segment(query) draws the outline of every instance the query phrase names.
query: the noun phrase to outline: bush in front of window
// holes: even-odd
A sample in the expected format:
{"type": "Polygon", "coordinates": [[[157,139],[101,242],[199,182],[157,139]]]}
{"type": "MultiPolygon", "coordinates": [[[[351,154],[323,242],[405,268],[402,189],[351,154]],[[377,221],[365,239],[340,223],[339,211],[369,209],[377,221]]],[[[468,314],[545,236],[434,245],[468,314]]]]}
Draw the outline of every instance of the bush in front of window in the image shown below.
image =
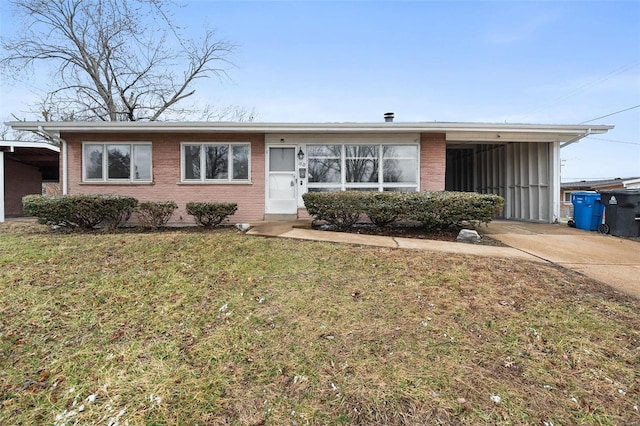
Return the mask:
{"type": "Polygon", "coordinates": [[[383,228],[389,225],[406,214],[406,202],[404,198],[405,193],[395,192],[362,192],[362,213],[366,214],[369,219],[376,227],[383,228]]]}
{"type": "Polygon", "coordinates": [[[171,218],[174,212],[178,207],[176,203],[172,201],[164,201],[162,202],[140,202],[135,211],[138,222],[141,227],[148,228],[157,229],[166,225],[171,218]]]}
{"type": "Polygon", "coordinates": [[[324,221],[340,230],[345,230],[356,224],[363,212],[363,200],[366,193],[355,191],[344,191],[342,192],[309,192],[302,195],[307,212],[317,220],[324,221]]]}
{"type": "Polygon", "coordinates": [[[442,229],[453,226],[460,226],[465,222],[477,225],[490,222],[499,212],[504,205],[504,198],[494,194],[483,194],[467,192],[439,191],[432,192],[406,193],[405,200],[407,211],[406,218],[420,222],[426,229],[442,229]]]}
{"type": "Polygon", "coordinates": [[[37,217],[39,223],[54,226],[59,226],[73,228],[92,229],[102,224],[107,230],[111,231],[125,223],[130,217],[138,202],[135,198],[115,195],[68,195],[53,197],[38,195],[28,195],[23,198],[23,209],[26,215],[37,217]]]}
{"type": "Polygon", "coordinates": [[[210,202],[190,202],[186,204],[187,214],[194,216],[196,223],[206,227],[214,227],[218,225],[229,216],[233,215],[237,210],[237,203],[210,202]]]}
{"type": "Polygon", "coordinates": [[[403,219],[420,222],[426,229],[441,229],[453,226],[460,226],[465,222],[474,225],[490,222],[504,205],[504,199],[498,195],[461,192],[368,192],[347,191],[343,192],[311,192],[303,195],[303,199],[308,212],[316,220],[325,221],[340,230],[345,230],[356,224],[362,215],[366,215],[373,224],[379,227],[387,226],[396,220],[403,219]]]}

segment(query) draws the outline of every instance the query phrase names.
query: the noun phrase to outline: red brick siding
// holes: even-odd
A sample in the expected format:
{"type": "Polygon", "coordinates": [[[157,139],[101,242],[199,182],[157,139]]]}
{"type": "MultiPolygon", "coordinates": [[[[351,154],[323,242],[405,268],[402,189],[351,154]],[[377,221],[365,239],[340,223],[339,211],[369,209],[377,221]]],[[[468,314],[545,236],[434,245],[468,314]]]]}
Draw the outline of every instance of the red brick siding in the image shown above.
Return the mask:
{"type": "Polygon", "coordinates": [[[298,208],[297,213],[298,219],[312,219],[312,218],[311,214],[310,216],[306,208],[302,207],[303,208],[298,208]]]}
{"type": "Polygon", "coordinates": [[[7,157],[11,154],[5,154],[5,216],[10,217],[23,216],[22,203],[22,197],[29,194],[42,194],[42,176],[38,168],[14,161],[7,157]]]}
{"type": "Polygon", "coordinates": [[[445,189],[446,153],[446,134],[442,133],[421,133],[420,138],[420,173],[421,191],[440,191],[445,189]]]}
{"type": "Polygon", "coordinates": [[[134,197],[141,201],[175,201],[179,206],[170,222],[192,224],[194,219],[186,213],[186,203],[192,201],[210,201],[233,202],[238,203],[238,211],[230,218],[230,222],[238,222],[262,220],[264,216],[265,199],[264,176],[264,155],[265,147],[263,134],[116,134],[106,135],[84,134],[61,134],[68,143],[69,166],[68,175],[68,194],[116,194],[134,197]],[[251,184],[180,184],[180,142],[251,142],[251,184]],[[145,141],[152,142],[153,184],[106,184],[82,183],[82,143],[87,141],[106,142],[145,141]]]}

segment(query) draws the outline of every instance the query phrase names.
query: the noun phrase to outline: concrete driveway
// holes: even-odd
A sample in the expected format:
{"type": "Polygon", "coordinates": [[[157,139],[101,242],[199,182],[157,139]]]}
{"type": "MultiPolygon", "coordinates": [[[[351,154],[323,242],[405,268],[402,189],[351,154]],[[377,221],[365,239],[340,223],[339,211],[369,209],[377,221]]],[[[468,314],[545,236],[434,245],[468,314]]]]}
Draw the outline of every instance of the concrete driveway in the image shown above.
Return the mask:
{"type": "Polygon", "coordinates": [[[627,294],[640,298],[640,241],[616,237],[570,228],[565,225],[532,223],[509,221],[493,221],[487,227],[483,226],[478,231],[521,251],[539,258],[578,272],[607,284],[627,294]]]}

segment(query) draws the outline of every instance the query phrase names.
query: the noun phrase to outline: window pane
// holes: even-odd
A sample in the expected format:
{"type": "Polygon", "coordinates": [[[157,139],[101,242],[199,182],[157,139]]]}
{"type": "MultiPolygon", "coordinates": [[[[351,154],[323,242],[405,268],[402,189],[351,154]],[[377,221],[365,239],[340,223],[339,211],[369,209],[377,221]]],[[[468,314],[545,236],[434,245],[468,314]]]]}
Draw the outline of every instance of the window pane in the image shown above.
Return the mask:
{"type": "Polygon", "coordinates": [[[363,183],[370,182],[378,182],[378,168],[379,164],[378,155],[378,145],[347,145],[345,150],[346,158],[346,182],[359,182],[363,183]]]}
{"type": "Polygon", "coordinates": [[[249,146],[245,145],[236,145],[232,147],[233,153],[233,179],[245,180],[249,179],[249,146]]]}
{"type": "Polygon", "coordinates": [[[415,160],[401,160],[384,160],[383,165],[383,182],[393,182],[412,183],[417,182],[416,176],[417,174],[415,160]]]}
{"type": "Polygon", "coordinates": [[[341,145],[307,145],[308,163],[308,179],[309,183],[341,183],[341,145]]]}
{"type": "Polygon", "coordinates": [[[147,181],[151,180],[151,167],[152,149],[151,145],[133,145],[134,155],[134,180],[143,180],[147,181]]]}
{"type": "Polygon", "coordinates": [[[341,190],[341,188],[334,188],[320,187],[318,188],[308,188],[308,192],[340,192],[341,190]]]}
{"type": "Polygon", "coordinates": [[[194,180],[192,179],[201,180],[200,169],[200,145],[183,145],[184,153],[184,178],[194,180]]]}
{"type": "Polygon", "coordinates": [[[108,179],[130,179],[130,157],[131,145],[107,145],[108,157],[108,179]]]}
{"type": "Polygon", "coordinates": [[[228,179],[229,145],[207,145],[205,148],[206,172],[205,179],[228,179]]]}
{"type": "Polygon", "coordinates": [[[339,159],[327,159],[318,158],[314,159],[309,159],[308,174],[309,182],[332,183],[339,183],[341,180],[341,163],[339,159]]]}
{"type": "Polygon", "coordinates": [[[370,192],[374,191],[376,192],[380,190],[376,187],[346,187],[345,189],[348,191],[357,191],[370,192]]]}
{"type": "Polygon", "coordinates": [[[417,158],[417,146],[411,145],[388,145],[383,147],[383,154],[384,158],[417,158]]]}
{"type": "Polygon", "coordinates": [[[341,145],[309,145],[307,148],[307,154],[310,158],[319,157],[339,159],[341,156],[341,145]]]}
{"type": "Polygon", "coordinates": [[[415,192],[417,191],[417,187],[385,187],[383,190],[386,192],[415,192]]]}
{"type": "Polygon", "coordinates": [[[85,178],[88,179],[103,179],[103,145],[85,144],[84,147],[84,156],[85,178]]]}
{"type": "Polygon", "coordinates": [[[389,145],[383,147],[383,182],[393,182],[412,183],[417,182],[417,146],[405,145],[389,145]]]}

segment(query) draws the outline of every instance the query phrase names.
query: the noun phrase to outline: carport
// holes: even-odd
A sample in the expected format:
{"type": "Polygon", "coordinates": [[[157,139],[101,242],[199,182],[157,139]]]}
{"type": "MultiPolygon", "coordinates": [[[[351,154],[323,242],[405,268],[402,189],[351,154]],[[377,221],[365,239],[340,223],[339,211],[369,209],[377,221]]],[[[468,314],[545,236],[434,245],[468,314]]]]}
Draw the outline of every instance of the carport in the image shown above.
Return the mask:
{"type": "Polygon", "coordinates": [[[4,222],[6,217],[17,217],[23,215],[22,206],[22,196],[30,194],[41,194],[43,181],[59,181],[59,147],[47,143],[37,142],[9,141],[0,141],[0,222],[4,222]]]}
{"type": "Polygon", "coordinates": [[[551,223],[556,222],[560,216],[560,148],[593,134],[606,132],[612,126],[603,126],[557,125],[553,126],[531,125],[523,125],[516,131],[496,125],[494,129],[484,127],[475,132],[448,131],[447,135],[445,190],[500,194],[505,198],[505,207],[501,217],[507,219],[551,223]]]}

